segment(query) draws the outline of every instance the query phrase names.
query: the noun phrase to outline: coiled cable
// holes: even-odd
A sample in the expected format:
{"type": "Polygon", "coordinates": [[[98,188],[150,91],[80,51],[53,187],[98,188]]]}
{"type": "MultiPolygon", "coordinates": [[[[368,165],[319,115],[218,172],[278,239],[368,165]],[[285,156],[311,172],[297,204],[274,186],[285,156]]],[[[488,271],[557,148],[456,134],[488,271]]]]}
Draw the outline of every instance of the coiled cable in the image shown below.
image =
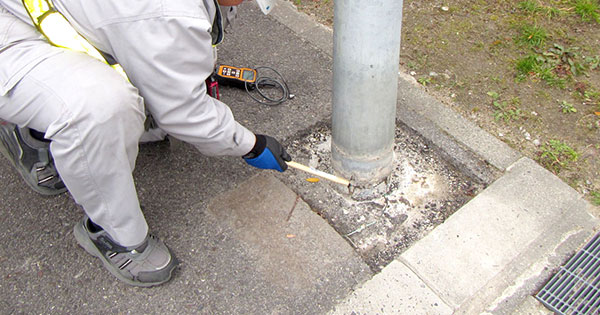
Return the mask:
{"type": "Polygon", "coordinates": [[[256,67],[257,78],[254,84],[245,83],[245,88],[250,97],[258,103],[269,106],[276,106],[286,101],[295,97],[295,95],[290,93],[287,83],[281,74],[273,68],[265,66],[256,67]],[[266,76],[261,74],[261,69],[270,71],[274,73],[274,77],[266,76]],[[274,93],[273,89],[277,90],[274,93]]]}

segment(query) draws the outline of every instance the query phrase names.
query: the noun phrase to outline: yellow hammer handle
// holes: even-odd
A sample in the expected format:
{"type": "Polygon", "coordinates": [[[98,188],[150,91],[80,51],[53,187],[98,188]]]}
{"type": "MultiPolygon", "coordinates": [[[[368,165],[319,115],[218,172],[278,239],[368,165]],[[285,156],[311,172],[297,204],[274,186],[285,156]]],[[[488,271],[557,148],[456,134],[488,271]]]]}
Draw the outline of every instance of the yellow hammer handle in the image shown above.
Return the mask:
{"type": "Polygon", "coordinates": [[[293,161],[289,161],[291,162],[286,162],[289,167],[295,168],[314,175],[321,177],[326,179],[343,185],[348,186],[350,185],[350,181],[346,179],[330,174],[315,169],[301,164],[293,161]]]}

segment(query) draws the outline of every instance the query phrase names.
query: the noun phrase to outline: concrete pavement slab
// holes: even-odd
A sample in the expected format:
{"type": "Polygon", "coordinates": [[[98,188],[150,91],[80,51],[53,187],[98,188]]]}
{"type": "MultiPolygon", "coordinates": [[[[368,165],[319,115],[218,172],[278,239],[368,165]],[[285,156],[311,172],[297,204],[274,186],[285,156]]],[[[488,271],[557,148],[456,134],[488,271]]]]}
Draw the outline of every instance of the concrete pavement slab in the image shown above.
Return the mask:
{"type": "Polygon", "coordinates": [[[514,311],[513,315],[550,315],[554,313],[548,309],[533,296],[528,296],[518,308],[514,311]]]}
{"type": "Polygon", "coordinates": [[[351,294],[344,301],[337,305],[330,315],[362,314],[452,314],[452,308],[447,305],[422,281],[409,269],[401,261],[394,261],[387,266],[382,271],[351,294]]]}
{"type": "MultiPolygon", "coordinates": [[[[253,177],[227,193],[215,198],[208,208],[217,221],[230,227],[233,233],[230,237],[235,238],[244,247],[251,257],[247,257],[253,274],[275,290],[267,292],[257,292],[249,291],[248,294],[265,296],[270,300],[281,300],[286,301],[275,308],[288,314],[302,309],[307,313],[318,313],[328,309],[332,304],[328,304],[347,293],[355,284],[366,280],[371,276],[368,267],[358,256],[347,242],[324,220],[311,210],[309,206],[296,194],[275,177],[264,173],[253,177]]],[[[266,306],[257,310],[266,313],[272,312],[273,308],[266,306]]],[[[255,287],[251,284],[248,289],[255,287]]]]}
{"type": "Polygon", "coordinates": [[[370,277],[369,269],[346,241],[291,190],[275,177],[263,173],[249,179],[234,189],[214,199],[208,208],[218,223],[227,225],[233,234],[227,236],[236,240],[245,250],[248,256],[239,258],[246,261],[254,280],[246,285],[247,301],[268,300],[267,304],[259,305],[249,303],[254,309],[247,308],[241,311],[254,314],[279,312],[292,313],[302,310],[306,313],[320,313],[329,309],[336,298],[342,297],[356,284],[366,280],[370,277]],[[269,291],[254,290],[256,287],[270,287],[269,291]],[[265,283],[258,285],[252,282],[265,283]]]}
{"type": "Polygon", "coordinates": [[[444,301],[459,311],[474,312],[502,310],[504,300],[509,300],[519,291],[536,289],[527,286],[549,266],[556,262],[552,258],[556,256],[556,251],[567,243],[570,251],[585,241],[598,225],[598,220],[587,212],[588,205],[576,191],[530,159],[523,158],[509,168],[505,174],[428,235],[404,253],[400,259],[419,275],[444,301]]]}

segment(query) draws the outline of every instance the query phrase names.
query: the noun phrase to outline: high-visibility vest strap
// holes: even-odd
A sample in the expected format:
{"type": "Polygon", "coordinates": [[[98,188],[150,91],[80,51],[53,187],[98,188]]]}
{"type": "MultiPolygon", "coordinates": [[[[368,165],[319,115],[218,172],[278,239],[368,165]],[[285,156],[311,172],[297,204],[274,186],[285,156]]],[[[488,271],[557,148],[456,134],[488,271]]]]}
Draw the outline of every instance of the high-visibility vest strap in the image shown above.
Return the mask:
{"type": "MultiPolygon", "coordinates": [[[[77,32],[63,15],[55,9],[50,0],[22,0],[23,4],[36,28],[43,34],[52,45],[75,51],[86,53],[90,56],[108,64],[107,60],[103,56],[99,51],[77,32]]],[[[126,75],[120,64],[110,65],[121,74],[126,77],[126,75]]]]}
{"type": "Polygon", "coordinates": [[[45,14],[51,11],[53,8],[52,4],[46,0],[22,0],[24,6],[26,10],[30,16],[36,28],[39,24],[40,17],[45,14]]]}

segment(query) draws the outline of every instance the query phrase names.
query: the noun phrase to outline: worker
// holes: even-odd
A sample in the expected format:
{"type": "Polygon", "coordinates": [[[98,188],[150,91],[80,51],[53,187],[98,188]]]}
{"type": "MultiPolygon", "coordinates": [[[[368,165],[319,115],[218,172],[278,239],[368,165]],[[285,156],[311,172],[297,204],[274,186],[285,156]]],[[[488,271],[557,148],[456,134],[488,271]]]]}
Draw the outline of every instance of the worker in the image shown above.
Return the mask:
{"type": "MultiPolygon", "coordinates": [[[[150,234],[139,203],[132,175],[138,151],[138,142],[144,131],[145,111],[149,112],[160,129],[171,136],[191,144],[204,154],[211,156],[241,156],[248,164],[258,168],[285,171],[290,157],[280,143],[270,136],[255,134],[237,122],[228,106],[207,94],[205,80],[213,71],[215,64],[214,45],[222,39],[223,23],[228,18],[219,5],[228,6],[227,14],[244,0],[177,0],[119,1],[51,0],[52,5],[72,26],[109,61],[116,61],[126,73],[126,78],[106,63],[82,53],[52,45],[35,26],[22,0],[0,0],[0,148],[32,187],[45,194],[59,193],[66,188],[85,212],[83,220],[74,226],[74,237],[86,251],[100,259],[105,267],[119,279],[131,285],[147,287],[162,284],[170,279],[178,261],[163,242],[150,234]],[[31,153],[40,153],[40,161],[30,161],[31,153]]],[[[272,0],[256,0],[263,12],[268,13],[272,6],[272,0]]]]}

